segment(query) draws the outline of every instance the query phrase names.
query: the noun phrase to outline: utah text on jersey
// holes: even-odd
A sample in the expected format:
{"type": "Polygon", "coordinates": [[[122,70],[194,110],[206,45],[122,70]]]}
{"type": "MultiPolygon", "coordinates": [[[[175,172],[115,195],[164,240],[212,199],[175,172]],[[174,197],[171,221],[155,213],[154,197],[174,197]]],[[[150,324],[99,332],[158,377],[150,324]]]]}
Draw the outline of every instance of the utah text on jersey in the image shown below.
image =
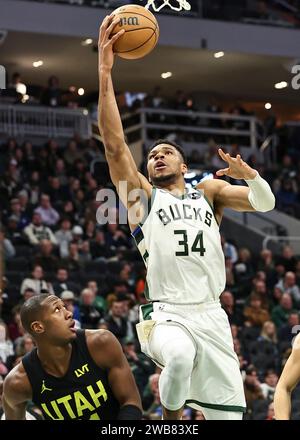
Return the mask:
{"type": "Polygon", "coordinates": [[[71,393],[46,403],[41,402],[41,405],[45,413],[53,420],[63,420],[64,418],[60,409],[62,409],[68,413],[70,419],[79,419],[83,414],[86,411],[90,412],[90,420],[101,420],[95,410],[101,406],[101,403],[107,401],[107,394],[105,389],[101,380],[98,380],[95,385],[89,385],[83,390],[71,393]]]}

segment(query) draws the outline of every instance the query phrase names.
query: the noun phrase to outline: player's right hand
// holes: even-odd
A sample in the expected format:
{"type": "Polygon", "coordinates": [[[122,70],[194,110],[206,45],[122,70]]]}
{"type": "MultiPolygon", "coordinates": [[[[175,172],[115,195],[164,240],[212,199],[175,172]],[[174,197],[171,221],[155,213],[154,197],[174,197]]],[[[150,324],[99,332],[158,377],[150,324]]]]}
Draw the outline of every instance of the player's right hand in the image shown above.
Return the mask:
{"type": "Polygon", "coordinates": [[[99,58],[99,69],[101,68],[112,69],[114,61],[114,57],[113,46],[116,41],[122,36],[125,31],[124,29],[120,30],[118,33],[111,37],[110,36],[114,28],[119,22],[121,18],[117,18],[112,14],[105,17],[100,27],[99,34],[98,46],[99,58]]]}

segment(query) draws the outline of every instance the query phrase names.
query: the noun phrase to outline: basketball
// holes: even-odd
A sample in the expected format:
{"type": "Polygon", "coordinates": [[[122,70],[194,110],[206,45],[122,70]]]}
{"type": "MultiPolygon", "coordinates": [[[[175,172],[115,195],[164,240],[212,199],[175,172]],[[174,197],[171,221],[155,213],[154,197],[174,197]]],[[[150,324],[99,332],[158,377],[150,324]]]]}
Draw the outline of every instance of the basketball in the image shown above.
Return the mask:
{"type": "Polygon", "coordinates": [[[157,43],[159,35],[159,29],[157,21],[153,14],[143,6],[129,4],[118,8],[113,13],[113,15],[120,17],[120,22],[114,27],[111,37],[124,28],[125,32],[114,44],[114,52],[122,58],[129,59],[135,59],[142,58],[153,50],[157,43]]]}

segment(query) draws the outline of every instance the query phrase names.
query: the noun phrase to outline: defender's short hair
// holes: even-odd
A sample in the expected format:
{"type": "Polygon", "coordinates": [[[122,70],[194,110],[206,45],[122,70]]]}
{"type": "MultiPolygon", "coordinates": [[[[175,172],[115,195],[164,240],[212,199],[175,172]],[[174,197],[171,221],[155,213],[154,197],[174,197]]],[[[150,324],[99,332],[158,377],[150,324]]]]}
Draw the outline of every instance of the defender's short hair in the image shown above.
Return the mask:
{"type": "Polygon", "coordinates": [[[41,319],[41,315],[42,303],[49,295],[49,293],[47,294],[35,295],[27,300],[21,307],[20,314],[22,325],[26,331],[32,335],[34,335],[33,330],[32,332],[31,326],[32,322],[36,321],[41,319]]]}
{"type": "Polygon", "coordinates": [[[163,144],[171,145],[172,146],[181,154],[184,164],[188,165],[187,164],[187,158],[185,153],[182,147],[177,144],[176,142],[166,139],[160,139],[156,141],[149,147],[147,154],[148,156],[152,149],[158,145],[163,144]]]}

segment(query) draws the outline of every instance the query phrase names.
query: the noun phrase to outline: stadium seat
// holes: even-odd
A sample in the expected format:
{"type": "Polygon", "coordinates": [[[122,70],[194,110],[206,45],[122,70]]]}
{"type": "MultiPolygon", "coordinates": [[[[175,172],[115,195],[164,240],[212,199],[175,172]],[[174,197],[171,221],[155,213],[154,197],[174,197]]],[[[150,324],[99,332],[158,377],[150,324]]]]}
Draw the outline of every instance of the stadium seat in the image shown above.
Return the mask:
{"type": "Polygon", "coordinates": [[[6,267],[8,271],[25,272],[29,272],[31,269],[31,267],[29,259],[24,257],[17,257],[12,260],[8,260],[6,263],[6,267]]]}
{"type": "Polygon", "coordinates": [[[267,341],[257,341],[251,343],[249,349],[249,354],[251,363],[257,368],[259,375],[264,375],[268,369],[277,369],[278,363],[278,356],[275,349],[274,344],[267,341]]]}
{"type": "Polygon", "coordinates": [[[89,261],[85,263],[85,271],[88,273],[96,273],[99,275],[104,274],[107,270],[107,265],[105,262],[93,261],[89,261]]]}

